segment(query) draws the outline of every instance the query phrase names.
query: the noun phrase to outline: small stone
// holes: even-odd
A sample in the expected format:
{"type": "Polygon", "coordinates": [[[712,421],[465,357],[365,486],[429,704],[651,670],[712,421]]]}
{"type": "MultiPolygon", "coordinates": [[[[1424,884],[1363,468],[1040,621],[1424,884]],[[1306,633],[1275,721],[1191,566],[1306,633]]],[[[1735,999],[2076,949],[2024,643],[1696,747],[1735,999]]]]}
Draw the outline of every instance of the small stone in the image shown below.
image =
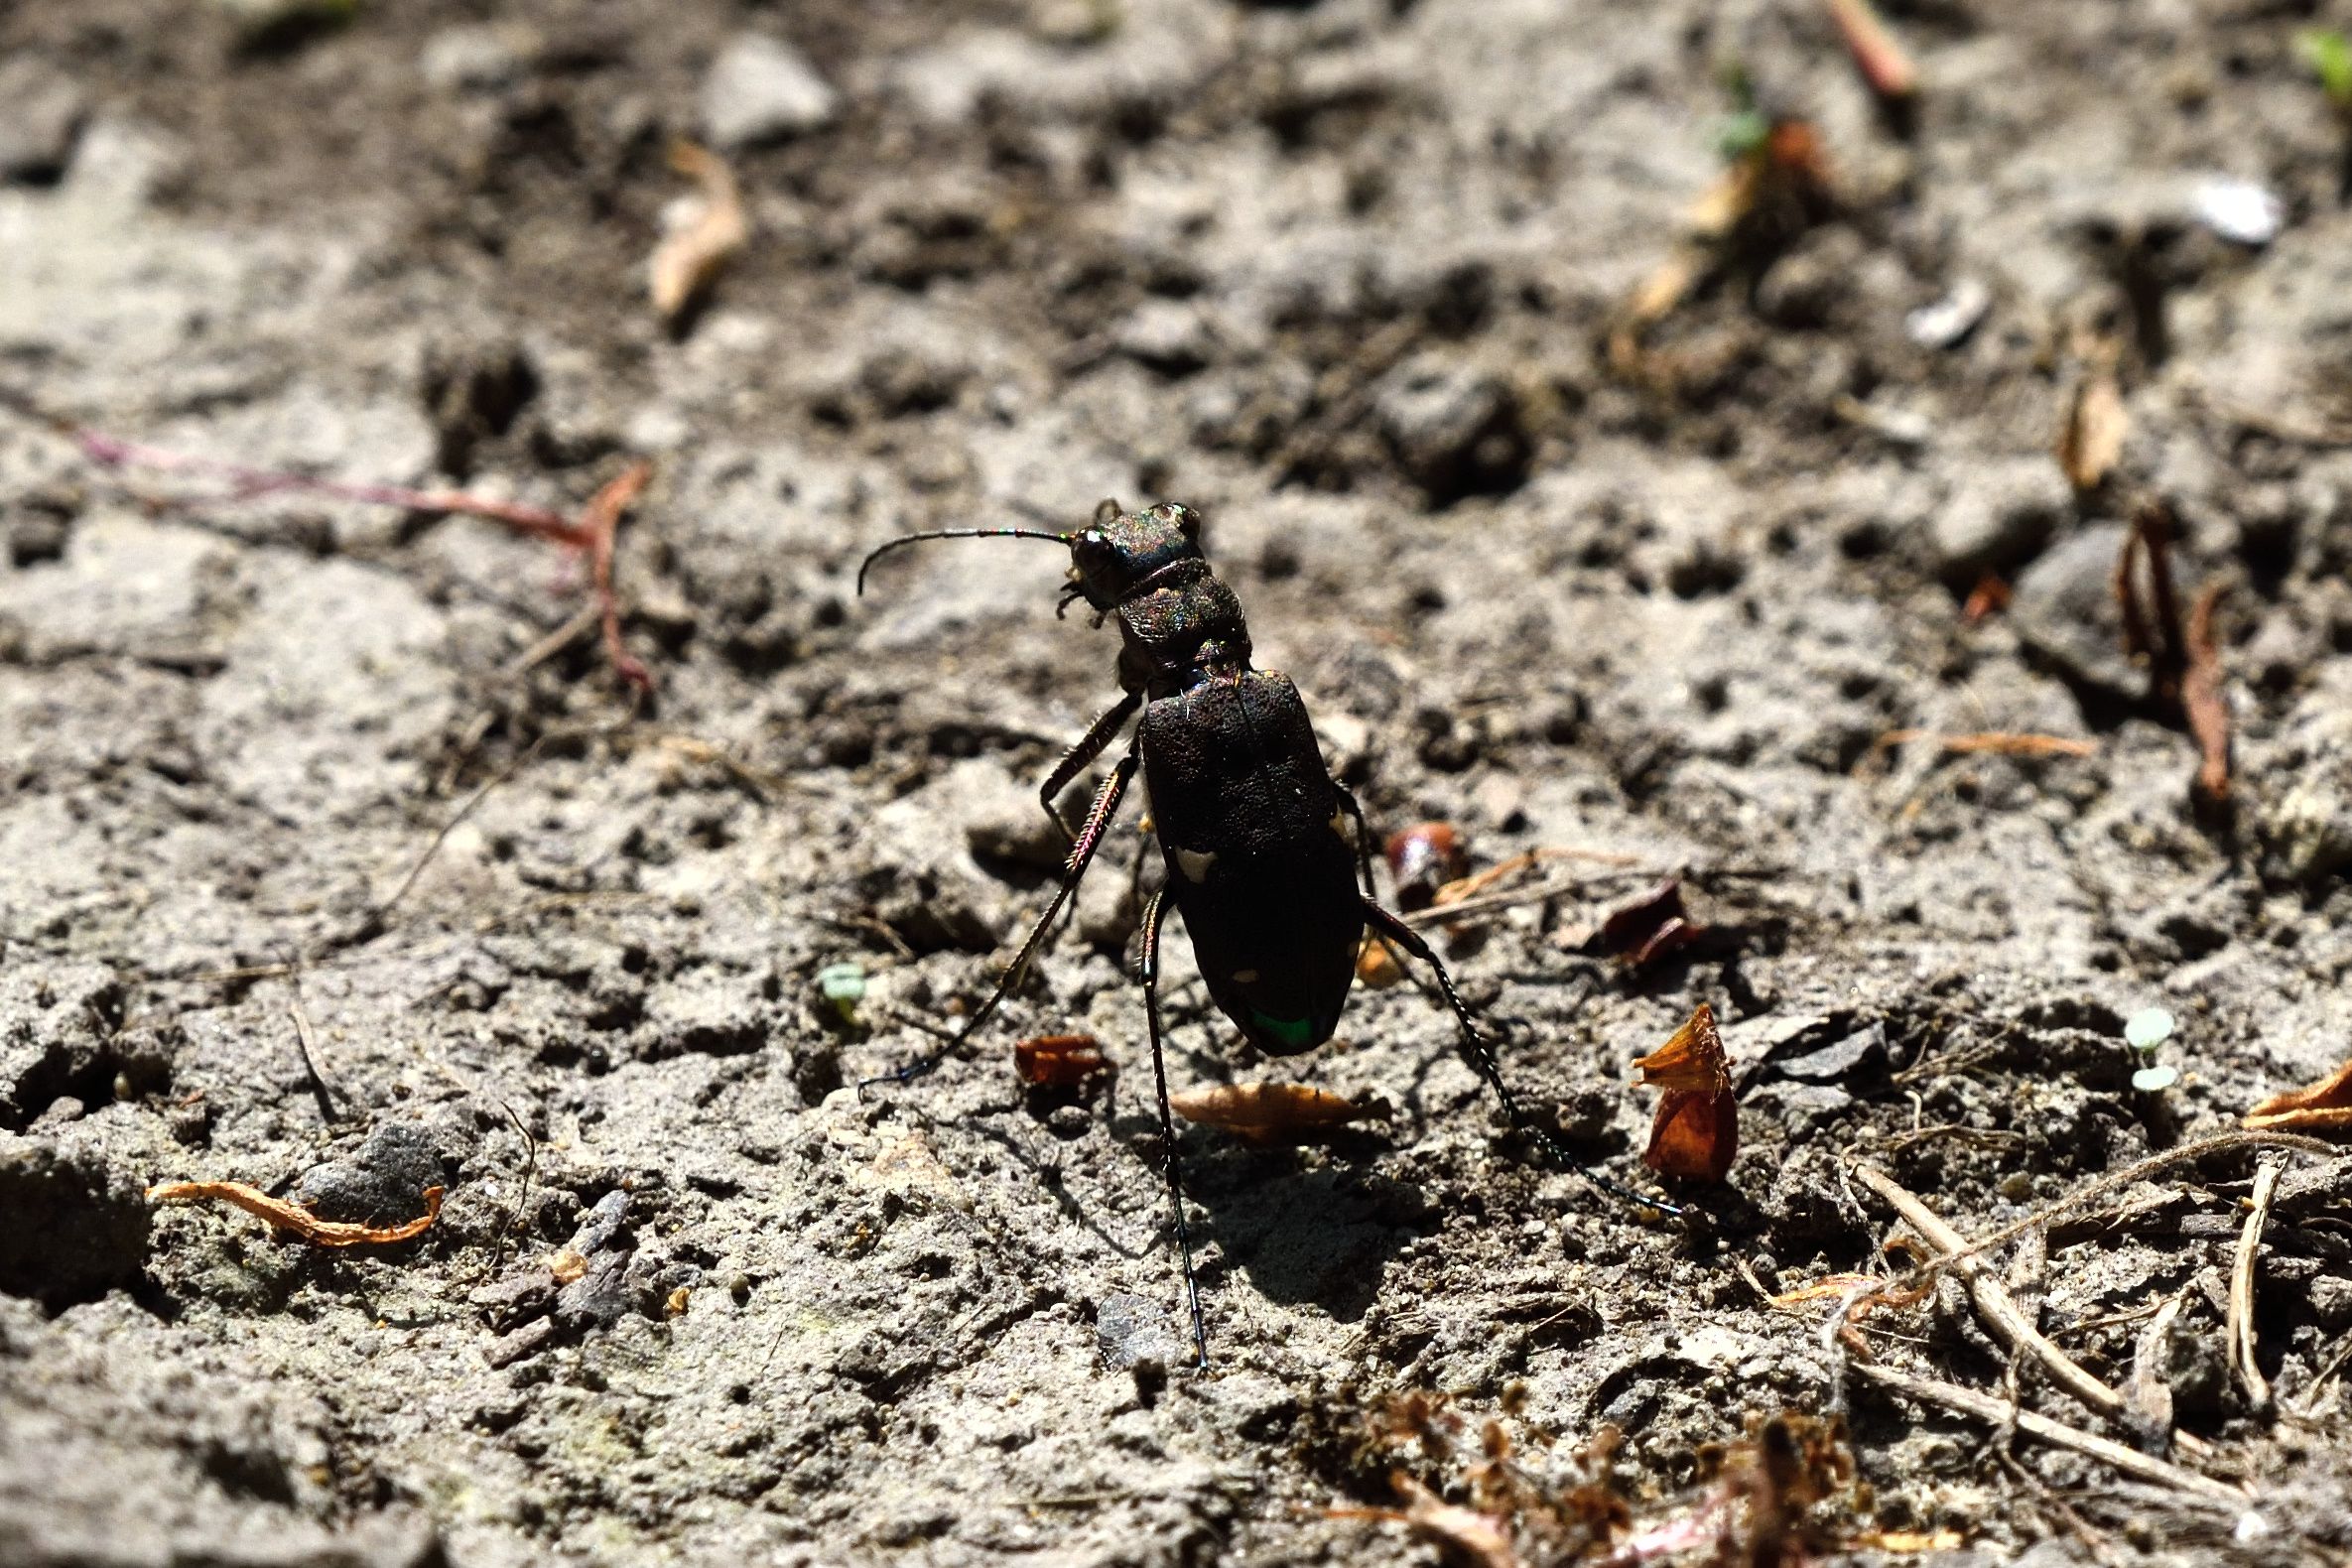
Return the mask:
{"type": "Polygon", "coordinates": [[[1977,279],[1959,279],[1944,298],[1905,315],[1905,334],[1917,345],[1934,351],[1953,347],[1964,341],[1985,317],[1992,301],[1989,289],[1977,279]]]}
{"type": "Polygon", "coordinates": [[[1469,494],[1507,492],[1524,478],[1532,449],[1515,400],[1499,375],[1433,352],[1412,357],[1382,378],[1374,398],[1378,421],[1392,456],[1407,475],[1426,492],[1432,505],[1442,506],[1469,494]]]}
{"type": "Polygon", "coordinates": [[[706,134],[717,147],[730,149],[774,141],[822,128],[837,118],[840,96],[797,50],[779,40],[762,34],[743,34],[728,44],[711,67],[702,87],[702,117],[706,134]]]}
{"type": "Polygon", "coordinates": [[[0,64],[0,182],[49,184],[63,177],[85,116],[85,98],[79,86],[68,76],[38,58],[22,57],[0,64]]]}
{"type": "Polygon", "coordinates": [[[1885,1068],[1888,1056],[1884,1023],[1873,1022],[1841,1039],[1804,1054],[1772,1064],[1783,1077],[1814,1083],[1838,1083],[1852,1076],[1867,1063],[1875,1070],[1885,1068]]]}
{"type": "Polygon", "coordinates": [[[330,1221],[384,1224],[408,1220],[421,1212],[425,1189],[444,1184],[441,1159],[433,1138],[424,1128],[410,1122],[390,1121],[377,1124],[352,1154],[315,1166],[297,1183],[296,1200],[330,1221]]]}
{"type": "Polygon", "coordinates": [[[1112,341],[1120,353],[1168,376],[1188,374],[1208,364],[1216,348],[1215,337],[1199,306],[1179,300],[1155,299],[1143,303],[1115,330],[1112,341]]]}
{"type": "Polygon", "coordinates": [[[1148,1361],[1167,1369],[1181,1366],[1189,1359],[1183,1344],[1164,1322],[1163,1309],[1149,1298],[1121,1292],[1105,1297],[1098,1308],[1097,1329],[1098,1345],[1107,1366],[1115,1371],[1128,1370],[1148,1361]]]}
{"type": "Polygon", "coordinates": [[[620,1245],[625,1233],[629,1207],[629,1194],[624,1190],[616,1188],[606,1193],[592,1208],[580,1225],[569,1244],[571,1250],[587,1258],[620,1245]]]}
{"type": "Polygon", "coordinates": [[[1957,476],[1953,494],[1929,524],[1928,541],[1935,568],[1946,583],[1961,589],[1972,586],[1988,571],[2011,571],[2044,547],[2069,508],[2071,497],[2063,474],[2046,456],[2020,457],[1973,462],[1957,476]]]}
{"type": "Polygon", "coordinates": [[[2019,578],[2010,612],[2010,621],[2027,647],[2066,678],[2117,696],[2134,699],[2145,691],[2145,678],[2122,652],[2120,614],[2114,597],[2114,575],[2127,531],[2123,524],[2101,524],[2064,539],[2037,560],[2019,578]]]}
{"type": "Polygon", "coordinates": [[[2286,206],[2275,194],[2253,181],[2217,176],[2199,183],[2192,200],[2199,221],[2226,240],[2255,249],[2266,245],[2277,236],[2285,222],[2286,206]]]}

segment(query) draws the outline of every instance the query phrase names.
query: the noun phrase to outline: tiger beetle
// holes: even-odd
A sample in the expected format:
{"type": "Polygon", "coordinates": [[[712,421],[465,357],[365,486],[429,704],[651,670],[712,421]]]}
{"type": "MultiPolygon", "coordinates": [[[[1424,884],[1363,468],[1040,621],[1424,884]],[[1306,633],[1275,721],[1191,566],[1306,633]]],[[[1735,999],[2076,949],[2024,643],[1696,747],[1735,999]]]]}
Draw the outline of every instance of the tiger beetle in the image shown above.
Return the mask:
{"type": "Polygon", "coordinates": [[[1115,615],[1122,637],[1117,674],[1125,694],[1067,750],[1039,791],[1045,811],[1072,844],[1054,896],[987,996],[942,1051],[857,1085],[909,1082],[958,1052],[1020,981],[1092,862],[1138,768],[1144,777],[1167,877],[1142,911],[1139,969],[1165,1153],[1165,1172],[1199,1365],[1207,1367],[1207,1337],[1185,1213],[1158,1012],[1159,938],[1169,902],[1183,915],[1210,997],[1250,1043],[1271,1056],[1301,1055],[1335,1034],[1367,929],[1428,965],[1457,1026],[1460,1055],[1496,1096],[1509,1124],[1608,1195],[1667,1215],[1682,1212],[1589,1170],[1548,1126],[1528,1115],[1448,973],[1424,937],[1375,900],[1369,836],[1360,806],[1325,763],[1299,693],[1284,675],[1251,667],[1249,636],[1237,595],[1216,577],[1201,548],[1199,513],[1170,502],[1130,512],[1106,499],[1083,530],[976,528],[920,532],[885,541],[860,563],[857,592],[878,557],[919,541],[972,538],[1042,539],[1068,548],[1072,565],[1057,614],[1083,598],[1101,621],[1115,615]],[[1056,804],[1063,789],[1110,747],[1132,719],[1136,728],[1074,834],[1056,804]]]}

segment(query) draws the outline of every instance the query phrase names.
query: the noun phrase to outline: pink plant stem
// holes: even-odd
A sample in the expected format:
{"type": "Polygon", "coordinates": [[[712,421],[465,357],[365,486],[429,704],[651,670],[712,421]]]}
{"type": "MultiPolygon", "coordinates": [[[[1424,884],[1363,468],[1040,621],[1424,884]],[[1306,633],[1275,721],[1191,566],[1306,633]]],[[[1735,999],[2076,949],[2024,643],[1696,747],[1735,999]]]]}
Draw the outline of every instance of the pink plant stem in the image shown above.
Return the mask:
{"type": "Polygon", "coordinates": [[[228,479],[236,486],[232,499],[248,499],[275,493],[295,492],[418,511],[463,514],[496,521],[519,531],[583,550],[593,548],[591,532],[551,510],[516,502],[504,502],[454,491],[422,490],[400,486],[349,483],[254,467],[164,451],[77,427],[70,435],[84,456],[105,466],[137,465],[162,471],[200,473],[228,479]]]}

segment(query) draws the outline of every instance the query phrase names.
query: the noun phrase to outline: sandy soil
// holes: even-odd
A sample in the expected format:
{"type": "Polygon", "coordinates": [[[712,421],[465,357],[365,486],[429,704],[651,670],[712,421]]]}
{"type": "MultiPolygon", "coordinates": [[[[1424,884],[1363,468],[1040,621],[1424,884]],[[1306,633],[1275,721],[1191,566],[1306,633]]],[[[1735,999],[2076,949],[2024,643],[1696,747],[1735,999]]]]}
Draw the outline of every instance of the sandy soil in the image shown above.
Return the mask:
{"type": "Polygon", "coordinates": [[[1541,1527],[1616,1431],[1613,1489],[1639,1528],[1708,1508],[1755,1421],[1841,1414],[1858,1480],[1813,1510],[1821,1549],[1947,1560],[2346,1561],[2352,1199],[2342,1158],[2286,1160],[2253,1278],[2258,1403],[2223,1333],[2256,1154],[2224,1150],[2123,1184],[1991,1260],[2028,1316],[2131,1403],[2095,1411],[1992,1337],[1956,1280],[1825,1335],[1835,1300],[1767,1301],[1829,1275],[1902,1268],[1870,1164],[1979,1235],[2196,1137],[2352,1055],[2352,234],[2340,124],[2292,51],[2313,5],[1891,3],[1925,84],[1909,117],[1879,112],[1817,5],[1421,0],[369,5],[339,24],[293,6],[91,3],[0,11],[0,1557],[18,1564],[1148,1563],[1430,1560],[1395,1522],[1392,1469],[1475,1503],[1483,1423],[1514,1441],[1526,1561],[1575,1555],[1541,1527]],[[1450,820],[1480,867],[1562,848],[1443,946],[1519,1085],[1584,1158],[1635,1184],[1652,1102],[1627,1071],[1703,1000],[1719,1009],[1740,1083],[1742,1151],[1726,1185],[1672,1182],[1687,1223],[1612,1204],[1511,1135],[1414,988],[1360,989],[1331,1047],[1277,1064],[1247,1054],[1170,932],[1170,1072],[1180,1085],[1289,1077],[1385,1105],[1387,1119],[1297,1149],[1183,1132],[1215,1367],[1185,1362],[1133,951],[1133,807],[1036,977],[962,1061],[862,1100],[844,1087],[926,1051],[1046,903],[1059,851],[1035,784],[1115,690],[1113,633],[1051,614],[1062,560],[1039,545],[934,544],[852,582],[863,553],[901,531],[1086,514],[1102,496],[1182,499],[1378,830],[1450,820]],[[43,415],[201,458],[577,508],[635,457],[656,474],[617,537],[622,635],[657,687],[635,696],[601,649],[580,560],[477,519],[94,462],[43,415]],[[2192,797],[2199,747],[2125,643],[2112,584],[2127,521],[2151,497],[2173,509],[2182,595],[2214,584],[2235,775],[2220,807],[2192,797]],[[1610,338],[1723,172],[1724,62],[1821,140],[1826,199],[1766,205],[1639,341],[1610,338]],[[721,131],[755,233],[703,309],[665,328],[642,280],[681,182],[666,139],[721,131]],[[344,1221],[405,1221],[444,1187],[440,1223],[396,1246],[312,1249],[226,1208],[149,1205],[153,1182],[241,1179],[344,1221]],[[2216,1500],[1888,1390],[1873,1367],[1976,1390],[2240,1489],[2216,1500]],[[1639,969],[1597,951],[1606,912],[1672,872],[1709,938],[1639,969]],[[2111,474],[2078,495],[2051,455],[2069,405],[2111,383],[2129,427],[2111,474]],[[1094,1032],[1117,1071],[1073,1093],[1022,1089],[1015,1038],[1094,1032]],[[2135,1089],[2126,1017],[2171,1011],[2171,1088],[2135,1089]],[[2038,757],[1883,741],[1902,730],[2061,736],[2038,757]],[[2231,228],[2226,177],[2280,201],[2267,244],[2231,228]],[[1911,313],[1980,290],[1983,318],[1956,337],[1911,313]],[[846,1013],[816,977],[849,963],[865,987],[846,1013]]]}

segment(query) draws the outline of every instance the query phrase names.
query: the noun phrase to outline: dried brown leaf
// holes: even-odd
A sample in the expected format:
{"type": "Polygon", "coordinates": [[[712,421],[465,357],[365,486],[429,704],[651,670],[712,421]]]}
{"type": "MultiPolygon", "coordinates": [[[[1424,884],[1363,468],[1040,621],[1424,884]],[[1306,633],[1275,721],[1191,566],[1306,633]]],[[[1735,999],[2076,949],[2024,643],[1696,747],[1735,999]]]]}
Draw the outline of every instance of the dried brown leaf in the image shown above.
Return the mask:
{"type": "Polygon", "coordinates": [[[2273,1096],[2248,1111],[2242,1119],[2248,1128],[2291,1131],[2327,1136],[2352,1135],[2352,1060],[2347,1061],[2329,1076],[2305,1088],[2273,1096]]]}
{"type": "Polygon", "coordinates": [[[1737,1111],[1728,1066],[1710,1005],[1701,1003],[1664,1046],[1635,1062],[1639,1085],[1663,1089],[1643,1162],[1663,1174],[1722,1181],[1736,1158],[1738,1138],[1737,1111]]]}
{"type": "Polygon", "coordinates": [[[1098,1039],[1088,1034],[1042,1036],[1021,1040],[1014,1047],[1015,1072],[1022,1081],[1030,1085],[1057,1088],[1073,1088],[1095,1073],[1103,1072],[1109,1065],[1098,1039]]]}
{"type": "Polygon", "coordinates": [[[668,155],[673,168],[697,184],[701,206],[687,222],[664,238],[656,248],[649,263],[649,289],[654,307],[665,321],[673,321],[704,295],[748,236],[748,226],[737,183],[724,161],[707,149],[683,139],[672,142],[668,155]]]}
{"type": "Polygon", "coordinates": [[[1368,1117],[1372,1111],[1341,1096],[1307,1086],[1276,1083],[1209,1087],[1170,1096],[1170,1109],[1190,1121],[1219,1128],[1255,1142],[1302,1137],[1368,1117]]]}
{"type": "Polygon", "coordinates": [[[444,1189],[439,1186],[428,1188],[423,1195],[426,1212],[419,1219],[388,1227],[322,1220],[298,1204],[272,1196],[247,1184],[230,1181],[189,1181],[160,1184],[149,1189],[146,1196],[154,1203],[212,1201],[227,1203],[318,1245],[338,1247],[365,1244],[388,1244],[410,1240],[426,1232],[439,1218],[444,1189]]]}

